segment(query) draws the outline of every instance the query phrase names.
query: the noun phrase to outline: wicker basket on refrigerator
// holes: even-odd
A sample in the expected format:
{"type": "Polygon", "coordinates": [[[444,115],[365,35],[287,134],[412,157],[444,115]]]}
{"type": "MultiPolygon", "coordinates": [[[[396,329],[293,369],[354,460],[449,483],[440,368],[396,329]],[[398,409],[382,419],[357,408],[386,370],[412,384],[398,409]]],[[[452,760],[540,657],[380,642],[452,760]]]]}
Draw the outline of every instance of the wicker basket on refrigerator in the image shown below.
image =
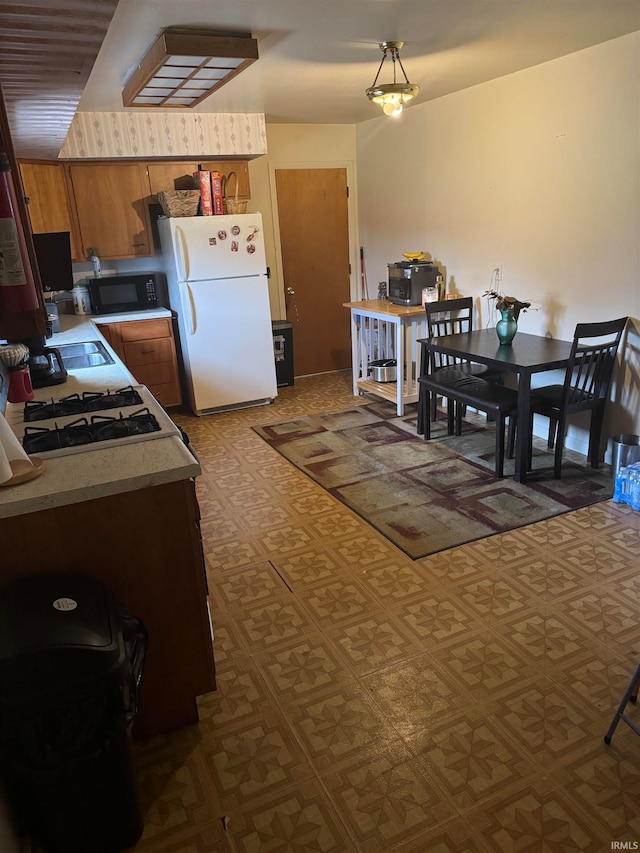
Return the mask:
{"type": "Polygon", "coordinates": [[[223,198],[225,213],[230,214],[242,214],[246,213],[248,201],[246,200],[238,200],[238,194],[239,184],[236,173],[232,171],[223,178],[223,198]],[[227,186],[232,176],[235,178],[235,198],[230,198],[226,197],[227,186]]]}
{"type": "Polygon", "coordinates": [[[165,215],[170,218],[194,216],[198,213],[198,207],[200,200],[200,190],[179,190],[159,192],[157,195],[159,202],[165,215]]]}

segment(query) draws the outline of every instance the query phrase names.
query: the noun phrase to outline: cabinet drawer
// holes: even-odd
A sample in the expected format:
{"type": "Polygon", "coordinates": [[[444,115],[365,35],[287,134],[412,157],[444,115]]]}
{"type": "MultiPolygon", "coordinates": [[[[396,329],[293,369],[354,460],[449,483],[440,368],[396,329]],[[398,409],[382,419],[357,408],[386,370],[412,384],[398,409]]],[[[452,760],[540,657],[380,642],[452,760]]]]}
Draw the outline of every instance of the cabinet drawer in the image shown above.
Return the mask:
{"type": "Polygon", "coordinates": [[[173,362],[173,350],[171,338],[158,338],[141,341],[124,342],[125,362],[131,368],[140,365],[168,362],[173,362]]]}
{"type": "Polygon", "coordinates": [[[130,369],[139,384],[143,384],[150,388],[159,385],[173,383],[179,383],[175,366],[171,361],[158,364],[147,364],[130,366],[130,369]]]}
{"type": "Polygon", "coordinates": [[[168,338],[172,337],[171,321],[167,318],[159,318],[159,319],[135,321],[131,321],[120,324],[120,334],[123,342],[138,341],[146,341],[147,339],[162,338],[168,338]]]}

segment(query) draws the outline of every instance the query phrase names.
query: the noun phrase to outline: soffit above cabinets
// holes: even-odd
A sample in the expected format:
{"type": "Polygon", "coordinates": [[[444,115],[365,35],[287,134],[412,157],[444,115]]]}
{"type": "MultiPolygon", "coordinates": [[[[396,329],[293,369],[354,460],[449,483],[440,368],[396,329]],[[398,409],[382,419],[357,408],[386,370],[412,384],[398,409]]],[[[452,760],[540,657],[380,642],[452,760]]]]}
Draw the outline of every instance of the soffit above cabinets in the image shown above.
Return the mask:
{"type": "Polygon", "coordinates": [[[14,0],[0,7],[0,82],[11,132],[16,157],[56,159],[65,139],[83,91],[117,6],[118,0],[14,0]]]}
{"type": "Polygon", "coordinates": [[[97,159],[204,158],[233,158],[250,159],[267,153],[266,131],[264,115],[241,113],[224,114],[181,111],[163,111],[155,109],[146,111],[133,111],[118,113],[77,112],[73,119],[65,142],[60,151],[60,159],[97,159]]]}

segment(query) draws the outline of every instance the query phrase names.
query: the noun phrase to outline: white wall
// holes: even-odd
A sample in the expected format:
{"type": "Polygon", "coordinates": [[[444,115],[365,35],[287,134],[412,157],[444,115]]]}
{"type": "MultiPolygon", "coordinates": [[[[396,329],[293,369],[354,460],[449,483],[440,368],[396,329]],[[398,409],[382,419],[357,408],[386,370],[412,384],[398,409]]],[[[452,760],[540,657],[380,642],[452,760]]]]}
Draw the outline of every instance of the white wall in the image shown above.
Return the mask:
{"type": "MultiPolygon", "coordinates": [[[[493,268],[502,267],[502,290],[521,299],[532,299],[539,310],[520,315],[520,330],[571,340],[576,323],[625,316],[640,318],[640,33],[635,33],[527,70],[406,110],[399,120],[382,116],[356,127],[360,238],[366,252],[368,281],[385,280],[387,263],[402,259],[402,252],[426,251],[445,270],[449,290],[478,298],[479,322],[495,324],[481,295],[489,287],[493,268]]],[[[627,376],[627,397],[620,396],[609,430],[640,433],[635,377],[627,376]]],[[[580,450],[581,435],[574,431],[573,443],[580,450]]]]}

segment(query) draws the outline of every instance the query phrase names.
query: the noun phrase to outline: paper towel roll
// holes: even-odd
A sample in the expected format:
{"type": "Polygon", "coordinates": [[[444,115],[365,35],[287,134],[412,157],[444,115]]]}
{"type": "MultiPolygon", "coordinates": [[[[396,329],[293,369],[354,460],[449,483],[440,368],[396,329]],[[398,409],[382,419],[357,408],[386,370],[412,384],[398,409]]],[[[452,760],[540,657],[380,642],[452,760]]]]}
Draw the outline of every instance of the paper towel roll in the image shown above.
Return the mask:
{"type": "Polygon", "coordinates": [[[13,478],[17,468],[25,469],[25,466],[32,466],[32,463],[22,447],[19,441],[10,428],[4,416],[0,413],[0,484],[4,483],[13,478]]]}

